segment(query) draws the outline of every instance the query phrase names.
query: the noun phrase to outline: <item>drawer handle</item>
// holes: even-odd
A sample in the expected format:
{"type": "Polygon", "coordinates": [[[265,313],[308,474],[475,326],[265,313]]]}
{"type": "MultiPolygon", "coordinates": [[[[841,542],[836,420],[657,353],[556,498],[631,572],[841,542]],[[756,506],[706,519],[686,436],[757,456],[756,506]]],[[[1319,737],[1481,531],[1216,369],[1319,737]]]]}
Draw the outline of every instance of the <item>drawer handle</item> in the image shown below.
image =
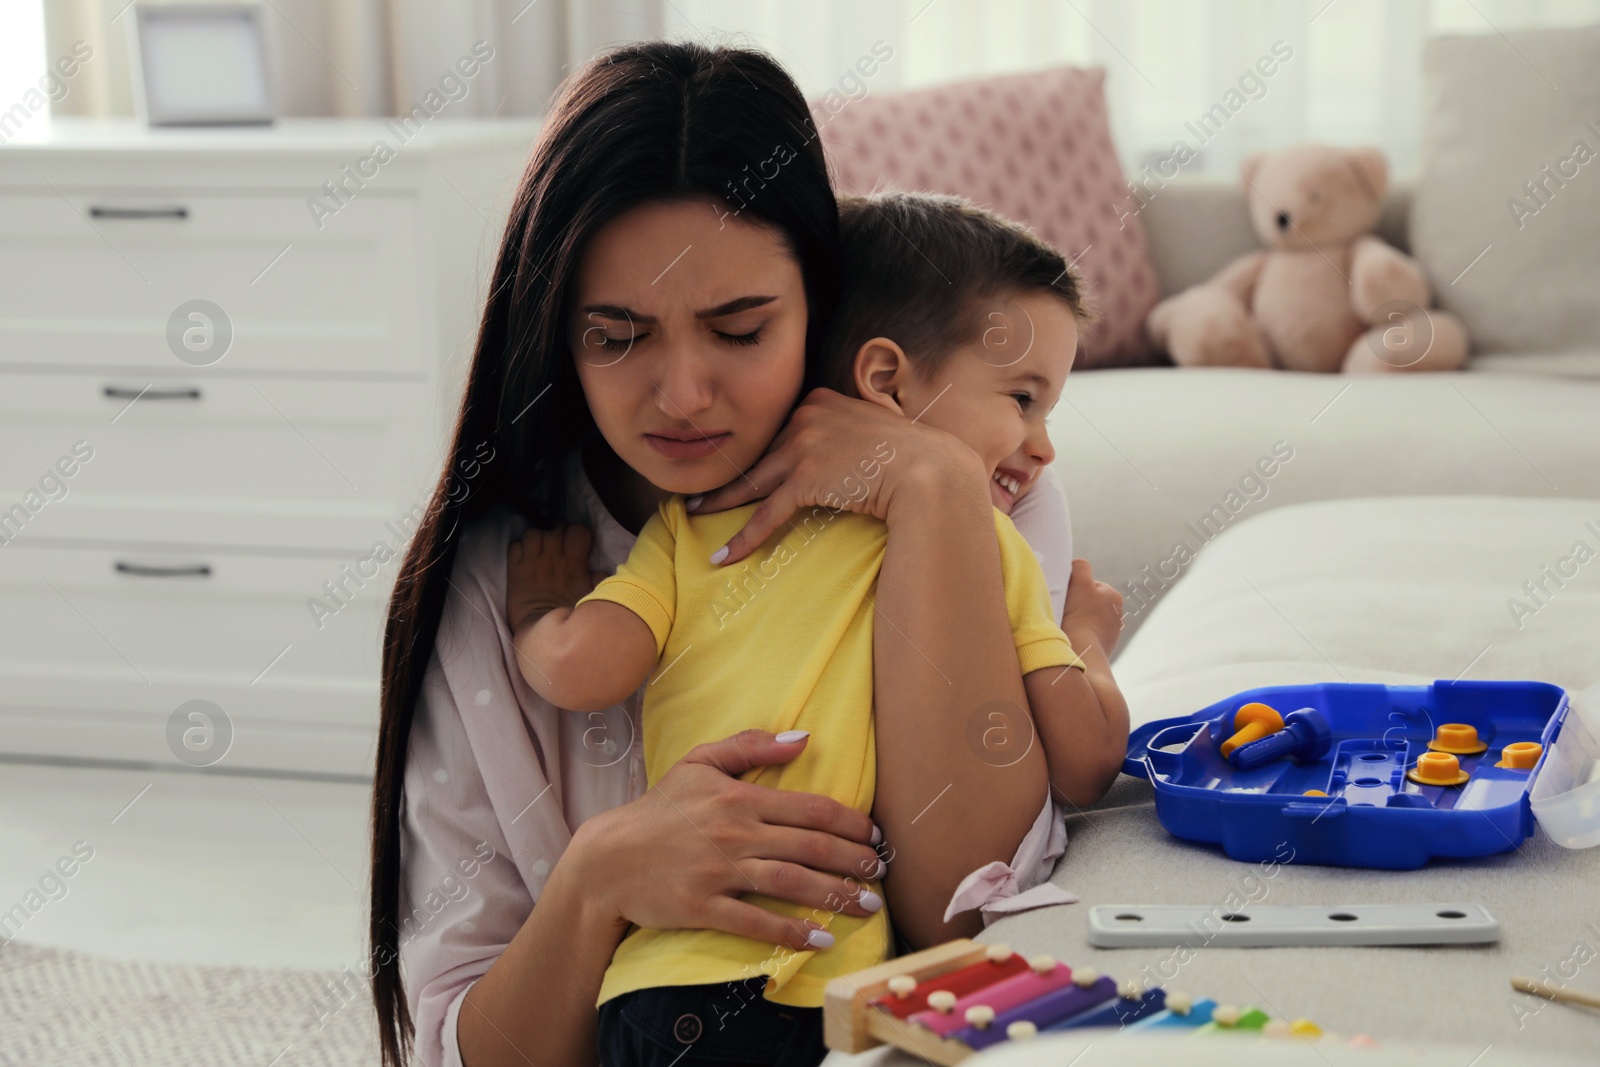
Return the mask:
{"type": "Polygon", "coordinates": [[[123,220],[174,219],[183,220],[188,218],[188,209],[182,206],[141,208],[135,207],[121,207],[91,206],[89,210],[92,218],[123,220]]]}
{"type": "Polygon", "coordinates": [[[103,392],[107,398],[133,400],[142,398],[153,400],[201,400],[201,390],[196,387],[190,387],[160,390],[147,387],[142,390],[109,385],[104,387],[103,392]]]}
{"type": "Polygon", "coordinates": [[[209,577],[213,569],[207,564],[172,566],[146,565],[117,560],[114,565],[116,572],[133,576],[166,578],[171,577],[209,577]]]}

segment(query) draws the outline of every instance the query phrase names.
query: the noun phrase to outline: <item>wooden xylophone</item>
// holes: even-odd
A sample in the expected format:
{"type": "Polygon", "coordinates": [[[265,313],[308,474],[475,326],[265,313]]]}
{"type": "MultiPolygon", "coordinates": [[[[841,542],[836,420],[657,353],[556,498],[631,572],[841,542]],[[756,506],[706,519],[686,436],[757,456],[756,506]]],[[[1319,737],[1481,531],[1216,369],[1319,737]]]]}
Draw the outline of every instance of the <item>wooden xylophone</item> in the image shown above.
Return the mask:
{"type": "Polygon", "coordinates": [[[1200,1032],[1231,1031],[1312,1038],[1322,1033],[1310,1020],[1273,1020],[1260,1010],[1194,999],[1178,992],[1131,982],[1119,983],[1089,967],[1071,968],[1046,955],[1026,958],[1005,946],[957,940],[832,980],[825,989],[824,1036],[829,1048],[855,1054],[886,1043],[940,1065],[954,1065],[975,1052],[1008,1040],[1024,1040],[1045,1032],[1092,1027],[1151,1029],[1181,1027],[1200,1032]]]}

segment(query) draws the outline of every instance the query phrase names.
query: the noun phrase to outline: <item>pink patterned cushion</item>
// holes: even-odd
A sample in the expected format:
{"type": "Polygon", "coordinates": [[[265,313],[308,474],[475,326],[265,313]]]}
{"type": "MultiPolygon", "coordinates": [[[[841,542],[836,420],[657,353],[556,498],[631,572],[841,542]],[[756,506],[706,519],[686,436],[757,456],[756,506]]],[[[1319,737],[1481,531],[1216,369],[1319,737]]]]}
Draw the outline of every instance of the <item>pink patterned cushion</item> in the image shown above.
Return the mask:
{"type": "Polygon", "coordinates": [[[1160,295],[1140,219],[1130,214],[1118,224],[1130,197],[1112,142],[1104,101],[1104,70],[1064,67],[1041,72],[990,78],[897,94],[874,95],[841,102],[840,94],[831,94],[833,114],[822,100],[811,106],[840,194],[865,194],[889,189],[955,194],[1028,225],[1077,264],[1097,320],[1083,335],[1078,365],[1122,365],[1154,361],[1142,322],[1160,295]]]}

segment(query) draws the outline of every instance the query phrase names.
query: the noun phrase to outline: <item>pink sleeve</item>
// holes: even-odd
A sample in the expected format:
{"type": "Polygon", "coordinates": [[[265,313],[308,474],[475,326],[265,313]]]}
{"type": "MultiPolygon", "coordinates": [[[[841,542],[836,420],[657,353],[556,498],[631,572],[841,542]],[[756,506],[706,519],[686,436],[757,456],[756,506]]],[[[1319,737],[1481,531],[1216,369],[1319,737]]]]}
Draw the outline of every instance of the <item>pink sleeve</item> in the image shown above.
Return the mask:
{"type": "MultiPolygon", "coordinates": [[[[589,817],[632,799],[643,790],[643,769],[637,748],[637,703],[587,715],[554,708],[536,697],[517,670],[504,615],[506,545],[525,523],[509,516],[485,521],[465,533],[453,567],[435,649],[427,670],[411,731],[405,771],[400,952],[416,1035],[416,1059],[425,1067],[454,1067],[460,1063],[455,1024],[465,992],[487,971],[525,922],[548,876],[578,825],[589,817]]],[[[596,571],[612,569],[592,556],[596,571]]]]}
{"type": "Polygon", "coordinates": [[[1038,557],[1048,585],[1057,623],[1062,619],[1073,557],[1071,522],[1064,489],[1052,464],[1042,468],[1036,486],[1014,506],[1010,518],[1038,557]]]}
{"type": "Polygon", "coordinates": [[[958,884],[944,916],[946,923],[956,915],[974,908],[979,908],[985,926],[1000,916],[1050,905],[1076,903],[1080,897],[1049,882],[1056,863],[1065,852],[1067,837],[1064,821],[1066,812],[1060,805],[1047,798],[1033,825],[1021,843],[1010,864],[995,860],[972,872],[958,884]]]}

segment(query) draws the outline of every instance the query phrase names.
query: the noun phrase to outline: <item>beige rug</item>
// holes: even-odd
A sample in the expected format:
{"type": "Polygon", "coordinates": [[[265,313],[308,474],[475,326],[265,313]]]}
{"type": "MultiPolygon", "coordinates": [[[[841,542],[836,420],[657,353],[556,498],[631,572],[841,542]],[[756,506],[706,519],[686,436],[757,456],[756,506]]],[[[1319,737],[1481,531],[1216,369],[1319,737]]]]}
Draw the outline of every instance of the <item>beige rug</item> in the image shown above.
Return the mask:
{"type": "Polygon", "coordinates": [[[0,1063],[70,1067],[181,1067],[224,1064],[257,1067],[367,1067],[377,1062],[374,1018],[365,984],[346,972],[257,969],[115,960],[72,951],[32,947],[14,942],[0,946],[0,1063]]]}

